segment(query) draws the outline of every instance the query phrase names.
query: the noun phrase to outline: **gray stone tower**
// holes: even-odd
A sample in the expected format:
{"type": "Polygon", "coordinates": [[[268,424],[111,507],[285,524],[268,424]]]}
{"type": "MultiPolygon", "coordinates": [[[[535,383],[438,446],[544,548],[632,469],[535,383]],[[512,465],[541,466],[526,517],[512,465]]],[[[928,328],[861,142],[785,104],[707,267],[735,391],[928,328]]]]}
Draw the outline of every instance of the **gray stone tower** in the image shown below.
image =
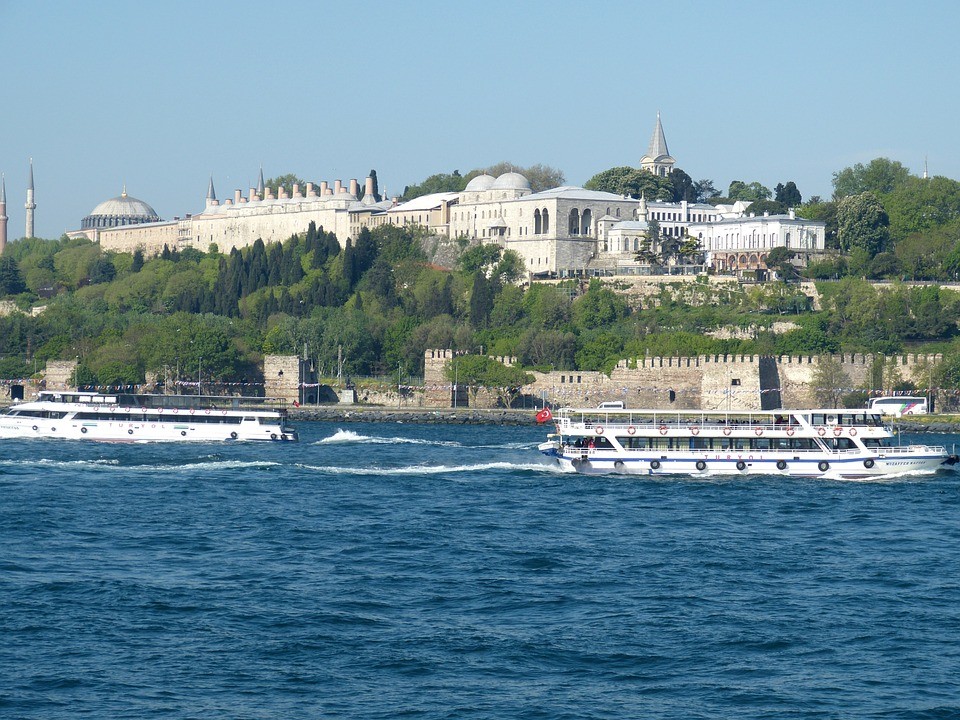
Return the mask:
{"type": "Polygon", "coordinates": [[[34,212],[36,205],[34,198],[34,183],[32,159],[31,157],[30,163],[29,181],[27,191],[25,207],[26,212],[25,233],[26,238],[34,237],[34,212]]]}
{"type": "Polygon", "coordinates": [[[5,178],[0,174],[0,255],[4,251],[7,241],[7,229],[8,217],[6,213],[5,178]]]}

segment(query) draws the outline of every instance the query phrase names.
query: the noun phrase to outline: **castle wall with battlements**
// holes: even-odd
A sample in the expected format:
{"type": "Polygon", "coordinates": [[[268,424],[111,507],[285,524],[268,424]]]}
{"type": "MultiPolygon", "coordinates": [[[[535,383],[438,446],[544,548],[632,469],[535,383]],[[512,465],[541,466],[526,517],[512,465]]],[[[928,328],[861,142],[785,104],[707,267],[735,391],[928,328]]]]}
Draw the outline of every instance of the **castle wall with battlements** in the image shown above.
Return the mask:
{"type": "MultiPolygon", "coordinates": [[[[878,392],[890,392],[897,382],[909,381],[920,387],[928,386],[930,371],[943,360],[943,356],[914,354],[886,357],[867,354],[842,354],[830,356],[781,356],[766,358],[756,355],[721,355],[686,357],[646,357],[620,361],[610,375],[593,371],[570,371],[534,372],[535,382],[525,387],[523,392],[554,405],[594,406],[602,402],[621,400],[628,407],[722,410],[743,410],[760,409],[765,393],[779,393],[781,407],[793,408],[814,407],[818,405],[812,384],[821,362],[828,358],[838,363],[849,382],[848,391],[868,388],[878,392]],[[768,360],[767,385],[761,383],[761,360],[768,360]]],[[[451,350],[427,350],[425,361],[426,407],[450,407],[451,383],[443,373],[443,366],[455,356],[451,350]]]]}

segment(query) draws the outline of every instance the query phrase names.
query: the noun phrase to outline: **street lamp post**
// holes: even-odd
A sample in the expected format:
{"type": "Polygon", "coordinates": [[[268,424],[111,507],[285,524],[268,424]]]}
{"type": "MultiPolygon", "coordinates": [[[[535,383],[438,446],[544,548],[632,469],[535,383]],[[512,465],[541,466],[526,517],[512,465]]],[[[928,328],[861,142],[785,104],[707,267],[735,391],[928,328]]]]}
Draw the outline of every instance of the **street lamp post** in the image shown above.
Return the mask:
{"type": "Polygon", "coordinates": [[[398,409],[400,409],[402,401],[401,386],[401,380],[402,366],[398,362],[398,409]]]}
{"type": "Polygon", "coordinates": [[[202,365],[202,355],[198,360],[198,375],[197,394],[198,396],[202,394],[201,389],[202,365]]]}

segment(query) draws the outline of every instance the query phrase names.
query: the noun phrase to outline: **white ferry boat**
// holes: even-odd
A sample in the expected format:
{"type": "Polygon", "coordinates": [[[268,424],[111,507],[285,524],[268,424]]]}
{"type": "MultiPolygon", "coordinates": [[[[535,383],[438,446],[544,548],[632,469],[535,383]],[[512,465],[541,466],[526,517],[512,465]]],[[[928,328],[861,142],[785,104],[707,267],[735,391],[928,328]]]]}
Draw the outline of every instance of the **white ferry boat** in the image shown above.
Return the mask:
{"type": "Polygon", "coordinates": [[[957,462],[957,457],[941,446],[895,444],[895,432],[884,424],[880,411],[829,409],[734,412],[689,410],[671,411],[562,408],[556,412],[556,432],[538,447],[543,454],[556,459],[564,469],[583,473],[670,474],[736,474],[751,473],[858,478],[934,470],[957,462]]]}
{"type": "Polygon", "coordinates": [[[287,424],[285,400],[269,398],[186,395],[108,394],[78,391],[41,391],[37,399],[13,405],[0,411],[0,438],[49,438],[128,442],[212,441],[236,440],[298,441],[298,432],[287,424]]]}

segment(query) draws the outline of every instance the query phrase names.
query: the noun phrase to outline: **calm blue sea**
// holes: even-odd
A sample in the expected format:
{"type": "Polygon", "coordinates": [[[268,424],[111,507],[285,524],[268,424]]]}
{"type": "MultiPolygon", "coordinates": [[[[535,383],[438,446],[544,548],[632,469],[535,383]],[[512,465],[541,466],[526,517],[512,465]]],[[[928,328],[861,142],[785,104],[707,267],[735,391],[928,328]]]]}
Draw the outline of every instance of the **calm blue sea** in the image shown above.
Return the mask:
{"type": "MultiPolygon", "coordinates": [[[[112,445],[4,440],[0,464],[0,718],[960,718],[960,477],[952,471],[876,482],[750,478],[652,480],[563,475],[544,463],[535,449],[543,429],[399,424],[300,423],[301,444],[112,445]]],[[[950,446],[960,437],[923,437],[950,446]]]]}

